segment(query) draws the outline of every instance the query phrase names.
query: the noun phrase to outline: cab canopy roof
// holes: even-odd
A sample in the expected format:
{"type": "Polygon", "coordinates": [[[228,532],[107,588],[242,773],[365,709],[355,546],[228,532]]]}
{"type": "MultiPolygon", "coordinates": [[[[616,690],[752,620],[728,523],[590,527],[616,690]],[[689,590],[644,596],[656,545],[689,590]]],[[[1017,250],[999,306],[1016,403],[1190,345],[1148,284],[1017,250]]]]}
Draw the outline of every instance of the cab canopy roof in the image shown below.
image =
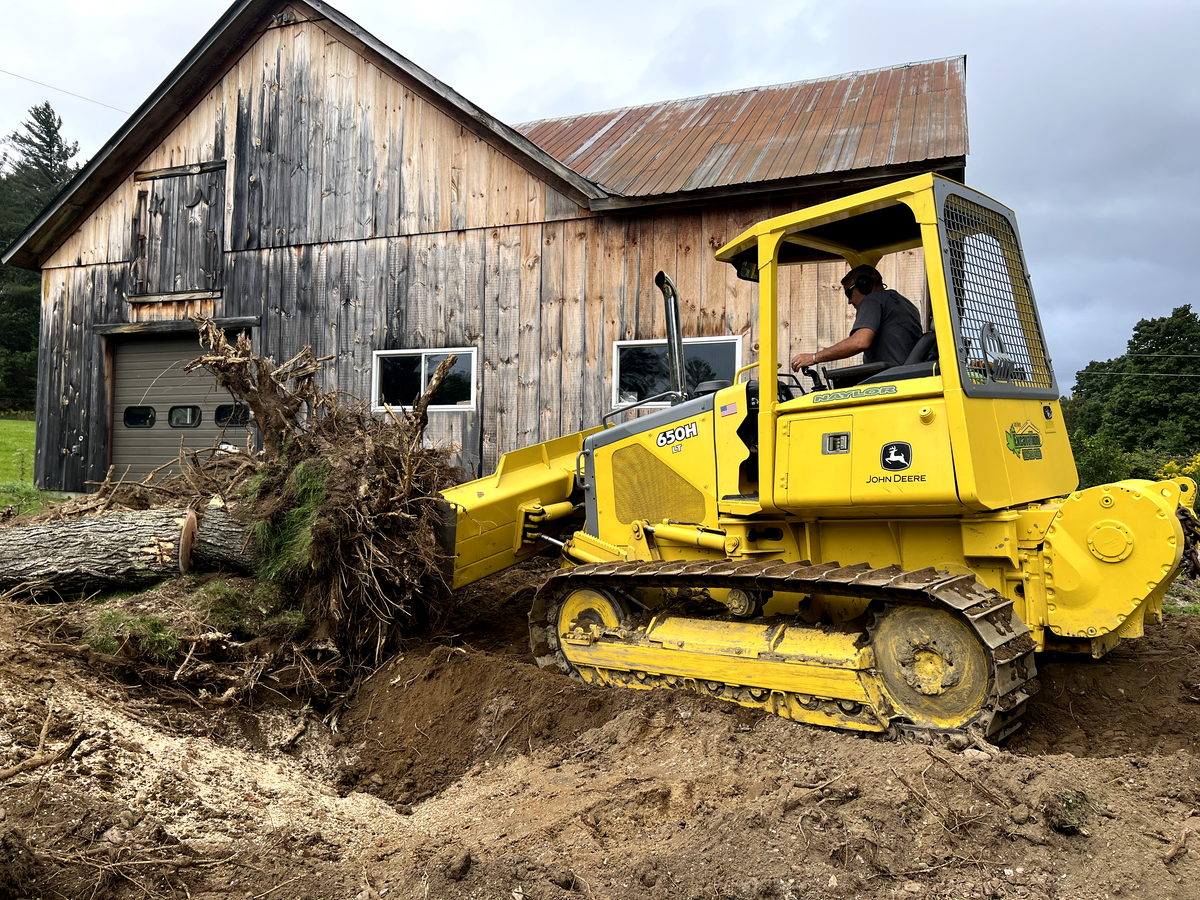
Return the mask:
{"type": "Polygon", "coordinates": [[[717,252],[716,258],[734,266],[741,278],[757,280],[759,238],[764,235],[782,232],[784,236],[777,261],[782,265],[810,262],[845,260],[852,265],[875,264],[885,255],[919,246],[921,242],[920,224],[909,200],[920,193],[931,195],[938,185],[948,186],[956,183],[936,175],[925,174],[813,206],[760,222],[736,237],[717,252]]]}

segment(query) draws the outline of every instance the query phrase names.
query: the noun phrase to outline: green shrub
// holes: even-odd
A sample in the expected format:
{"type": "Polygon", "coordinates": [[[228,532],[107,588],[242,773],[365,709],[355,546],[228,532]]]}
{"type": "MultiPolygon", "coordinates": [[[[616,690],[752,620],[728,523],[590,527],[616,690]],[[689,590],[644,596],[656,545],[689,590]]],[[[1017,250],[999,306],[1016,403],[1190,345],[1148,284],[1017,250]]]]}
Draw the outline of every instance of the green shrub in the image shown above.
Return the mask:
{"type": "Polygon", "coordinates": [[[1131,466],[1126,454],[1117,443],[1102,435],[1089,435],[1077,431],[1071,437],[1071,444],[1079,476],[1079,490],[1098,485],[1120,481],[1130,476],[1131,466]]]}
{"type": "Polygon", "coordinates": [[[1200,480],[1200,453],[1191,457],[1178,460],[1174,459],[1169,460],[1155,473],[1157,478],[1161,480],[1184,476],[1200,480]]]}

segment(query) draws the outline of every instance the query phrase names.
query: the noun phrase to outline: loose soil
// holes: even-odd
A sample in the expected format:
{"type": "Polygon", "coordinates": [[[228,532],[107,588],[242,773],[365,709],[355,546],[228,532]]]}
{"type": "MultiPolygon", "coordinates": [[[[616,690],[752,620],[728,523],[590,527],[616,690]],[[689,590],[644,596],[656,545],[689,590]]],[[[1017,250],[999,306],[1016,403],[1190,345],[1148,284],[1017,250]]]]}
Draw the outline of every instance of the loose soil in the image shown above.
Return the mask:
{"type": "Polygon", "coordinates": [[[1003,748],[963,750],[812,728],[691,694],[594,688],[535,668],[528,653],[524,616],[532,586],[544,574],[536,564],[471,588],[443,633],[406,646],[361,683],[352,697],[319,713],[273,692],[268,678],[249,702],[215,711],[58,651],[66,608],[0,605],[0,897],[277,898],[674,898],[1193,898],[1200,895],[1200,749],[1200,618],[1176,613],[1100,661],[1047,657],[1038,660],[1042,683],[1021,729],[1003,748]],[[49,755],[80,740],[70,758],[3,777],[3,771],[39,754],[49,755]]]}

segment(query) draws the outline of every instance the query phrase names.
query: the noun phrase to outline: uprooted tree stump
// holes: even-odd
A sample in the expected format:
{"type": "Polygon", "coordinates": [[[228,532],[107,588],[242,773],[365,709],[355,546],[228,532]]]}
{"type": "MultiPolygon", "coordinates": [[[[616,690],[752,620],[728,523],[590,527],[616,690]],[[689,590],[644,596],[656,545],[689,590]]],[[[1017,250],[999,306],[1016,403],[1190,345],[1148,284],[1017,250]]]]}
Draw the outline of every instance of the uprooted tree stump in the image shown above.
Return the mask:
{"type": "Polygon", "coordinates": [[[25,586],[64,594],[118,588],[125,589],[142,587],[190,569],[192,547],[197,531],[197,516],[189,508],[162,508],[148,510],[111,512],[105,515],[37,525],[0,529],[0,591],[25,586]]]}
{"type": "MultiPolygon", "coordinates": [[[[452,354],[439,365],[411,409],[389,409],[381,416],[360,400],[317,387],[323,362],[306,349],[280,365],[256,354],[244,333],[233,344],[211,320],[197,319],[202,353],[185,368],[204,369],[253,413],[249,426],[261,441],[261,452],[250,439],[244,449],[225,446],[188,451],[139,482],[126,482],[111,470],[94,494],[58,505],[28,522],[15,522],[0,530],[0,591],[21,587],[69,592],[117,587],[135,589],[189,568],[246,573],[277,585],[301,614],[306,634],[293,650],[336,651],[338,662],[326,666],[348,674],[379,663],[403,632],[444,620],[454,606],[444,576],[445,553],[437,539],[445,505],[440,491],[458,482],[461,472],[449,464],[449,450],[424,444],[428,407],[456,359],[452,354]],[[190,546],[176,520],[191,508],[200,524],[190,546]],[[158,471],[175,470],[156,481],[158,471]]],[[[185,664],[197,670],[208,646],[191,642],[185,664]]],[[[309,679],[327,676],[306,657],[296,664],[309,679]]],[[[224,664],[208,658],[202,665],[224,664]]]]}
{"type": "Polygon", "coordinates": [[[263,443],[263,457],[244,495],[245,522],[254,525],[259,574],[290,587],[302,601],[318,638],[331,638],[352,662],[378,661],[401,628],[437,620],[447,605],[442,552],[434,536],[441,523],[441,489],[457,482],[459,473],[448,464],[447,451],[423,445],[429,405],[457,357],[450,356],[439,365],[411,410],[389,410],[386,416],[374,415],[366,403],[319,390],[315,379],[324,360],[314,358],[309,347],[279,366],[255,355],[245,334],[232,344],[210,320],[196,319],[206,352],[186,366],[189,371],[203,367],[251,411],[263,443]]]}

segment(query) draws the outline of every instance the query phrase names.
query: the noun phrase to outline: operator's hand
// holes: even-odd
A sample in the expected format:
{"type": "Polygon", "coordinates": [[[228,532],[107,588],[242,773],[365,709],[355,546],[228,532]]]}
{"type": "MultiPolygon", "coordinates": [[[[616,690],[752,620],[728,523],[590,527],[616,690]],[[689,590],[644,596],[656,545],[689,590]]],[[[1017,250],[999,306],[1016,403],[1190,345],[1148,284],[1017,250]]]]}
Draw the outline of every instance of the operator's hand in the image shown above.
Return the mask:
{"type": "Polygon", "coordinates": [[[805,367],[810,367],[816,364],[815,353],[801,353],[794,356],[791,361],[791,368],[794,373],[805,367]]]}

